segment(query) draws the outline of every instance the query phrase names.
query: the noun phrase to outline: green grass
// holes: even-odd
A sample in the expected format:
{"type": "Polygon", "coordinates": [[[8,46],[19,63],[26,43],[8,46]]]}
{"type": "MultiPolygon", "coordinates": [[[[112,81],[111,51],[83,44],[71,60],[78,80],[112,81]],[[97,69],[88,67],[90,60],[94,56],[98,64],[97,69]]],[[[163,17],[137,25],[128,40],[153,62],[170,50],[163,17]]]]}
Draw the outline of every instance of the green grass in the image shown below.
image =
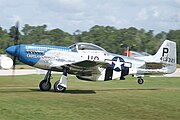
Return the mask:
{"type": "MultiPolygon", "coordinates": [[[[81,81],[72,76],[69,76],[68,84],[68,88],[66,93],[57,93],[52,91],[48,92],[42,92],[38,90],[38,85],[40,81],[44,76],[42,75],[30,75],[26,76],[4,77],[0,76],[0,120],[41,120],[39,119],[47,120],[78,120],[180,120],[180,78],[145,78],[146,82],[142,85],[138,85],[135,80],[135,78],[128,77],[126,81],[121,81],[117,80],[105,82],[91,82],[81,81]]],[[[53,78],[52,83],[59,79],[59,75],[53,75],[54,79],[53,78]]]]}

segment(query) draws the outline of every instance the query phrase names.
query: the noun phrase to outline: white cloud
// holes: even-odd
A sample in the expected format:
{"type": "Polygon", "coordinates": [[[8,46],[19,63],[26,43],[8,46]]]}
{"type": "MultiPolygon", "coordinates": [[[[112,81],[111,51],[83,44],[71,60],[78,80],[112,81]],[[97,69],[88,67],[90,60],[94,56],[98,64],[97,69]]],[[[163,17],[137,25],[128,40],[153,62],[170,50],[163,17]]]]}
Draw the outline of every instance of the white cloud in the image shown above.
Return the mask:
{"type": "Polygon", "coordinates": [[[180,0],[176,0],[174,1],[177,6],[180,6],[180,0]]]}
{"type": "Polygon", "coordinates": [[[14,23],[18,22],[16,21],[22,22],[22,18],[19,17],[21,16],[13,15],[11,16],[13,17],[8,18],[14,23]]]}
{"type": "Polygon", "coordinates": [[[126,19],[117,17],[118,16],[108,15],[106,16],[104,16],[104,21],[106,21],[106,23],[104,24],[108,25],[120,27],[121,26],[127,25],[129,23],[126,19]]]}
{"type": "Polygon", "coordinates": [[[157,18],[161,15],[160,14],[157,7],[153,7],[152,9],[153,15],[153,16],[157,18]]]}
{"type": "Polygon", "coordinates": [[[70,5],[77,6],[81,6],[85,4],[83,0],[58,0],[59,3],[65,5],[70,5]]]}
{"type": "Polygon", "coordinates": [[[140,20],[147,20],[149,16],[148,15],[146,8],[144,8],[140,10],[137,16],[137,19],[140,20]]]}
{"type": "Polygon", "coordinates": [[[19,20],[22,27],[24,24],[37,25],[48,24],[48,28],[59,28],[70,33],[72,33],[78,29],[87,31],[89,28],[95,25],[109,25],[118,28],[128,27],[132,26],[140,28],[144,28],[148,30],[153,29],[158,32],[161,31],[167,31],[170,29],[180,29],[180,0],[152,0],[148,1],[140,0],[50,0],[33,0],[29,1],[21,0],[10,1],[4,0],[0,0],[0,5],[1,9],[0,14],[0,26],[5,27],[3,28],[9,29],[13,25],[16,20],[19,20]]]}

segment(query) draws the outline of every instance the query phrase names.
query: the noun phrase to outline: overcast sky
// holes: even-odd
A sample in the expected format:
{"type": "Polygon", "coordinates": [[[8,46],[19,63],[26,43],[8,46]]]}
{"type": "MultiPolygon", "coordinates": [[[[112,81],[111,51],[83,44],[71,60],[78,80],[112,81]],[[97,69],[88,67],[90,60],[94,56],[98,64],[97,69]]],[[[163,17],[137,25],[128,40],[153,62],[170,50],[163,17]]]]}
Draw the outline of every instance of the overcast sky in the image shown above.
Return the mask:
{"type": "Polygon", "coordinates": [[[112,26],[116,28],[126,28],[130,27],[143,28],[146,30],[153,30],[157,33],[163,31],[168,31],[171,29],[180,29],[180,0],[0,0],[0,26],[6,29],[8,29],[15,24],[15,21],[19,20],[21,29],[25,24],[36,25],[41,25],[46,24],[48,25],[48,29],[59,28],[67,32],[72,33],[78,29],[82,31],[87,31],[95,25],[112,26]]]}

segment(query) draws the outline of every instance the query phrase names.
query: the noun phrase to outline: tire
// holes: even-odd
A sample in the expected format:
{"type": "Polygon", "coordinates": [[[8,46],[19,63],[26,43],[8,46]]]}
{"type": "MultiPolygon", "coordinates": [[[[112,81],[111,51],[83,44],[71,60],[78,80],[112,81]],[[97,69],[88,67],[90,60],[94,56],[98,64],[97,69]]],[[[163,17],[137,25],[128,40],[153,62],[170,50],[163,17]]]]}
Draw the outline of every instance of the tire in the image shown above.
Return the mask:
{"type": "Polygon", "coordinates": [[[54,85],[54,91],[57,92],[65,92],[66,88],[67,87],[64,87],[59,84],[59,80],[55,82],[54,85]]]}
{"type": "Polygon", "coordinates": [[[48,80],[42,80],[39,85],[40,90],[43,91],[49,91],[51,88],[51,83],[49,82],[46,81],[48,80]]]}
{"type": "Polygon", "coordinates": [[[142,79],[138,79],[138,84],[143,84],[144,82],[145,81],[141,78],[142,79]]]}

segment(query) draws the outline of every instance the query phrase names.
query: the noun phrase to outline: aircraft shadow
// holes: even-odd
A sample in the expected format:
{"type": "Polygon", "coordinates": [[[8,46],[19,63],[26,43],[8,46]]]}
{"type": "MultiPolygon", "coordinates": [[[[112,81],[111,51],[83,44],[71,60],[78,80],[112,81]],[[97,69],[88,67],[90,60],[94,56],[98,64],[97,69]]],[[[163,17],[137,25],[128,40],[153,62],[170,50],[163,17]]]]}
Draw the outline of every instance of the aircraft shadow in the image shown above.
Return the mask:
{"type": "Polygon", "coordinates": [[[95,94],[97,93],[93,90],[66,90],[65,94],[66,93],[75,94],[95,94]]]}
{"type": "MultiPolygon", "coordinates": [[[[67,93],[70,93],[70,94],[96,94],[96,92],[94,90],[66,90],[65,92],[62,92],[62,93],[67,94],[67,93]]],[[[36,91],[36,92],[43,92],[38,89],[30,89],[31,91],[36,91]]],[[[54,92],[53,90],[51,90],[46,92],[54,92]]],[[[58,93],[58,92],[55,92],[55,93],[58,93]]],[[[61,92],[60,92],[61,93],[61,92]]]]}

